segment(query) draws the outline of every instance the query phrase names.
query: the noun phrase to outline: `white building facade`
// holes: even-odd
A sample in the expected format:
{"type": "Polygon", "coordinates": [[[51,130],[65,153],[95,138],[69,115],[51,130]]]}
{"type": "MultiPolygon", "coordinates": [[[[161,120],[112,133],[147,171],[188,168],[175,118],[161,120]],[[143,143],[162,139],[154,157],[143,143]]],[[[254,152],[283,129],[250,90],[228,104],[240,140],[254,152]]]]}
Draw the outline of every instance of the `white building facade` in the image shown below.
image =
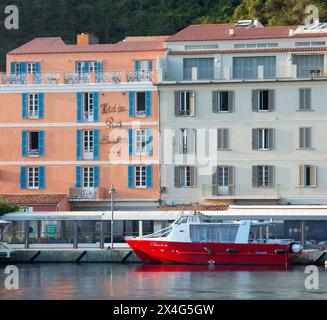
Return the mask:
{"type": "Polygon", "coordinates": [[[161,77],[159,83],[161,138],[161,190],[163,202],[167,204],[219,202],[228,202],[240,204],[327,204],[327,140],[326,136],[327,114],[327,45],[327,30],[325,25],[317,22],[310,26],[292,27],[263,27],[260,23],[250,21],[234,25],[206,25],[190,26],[166,41],[168,52],[167,58],[159,60],[161,77]]]}

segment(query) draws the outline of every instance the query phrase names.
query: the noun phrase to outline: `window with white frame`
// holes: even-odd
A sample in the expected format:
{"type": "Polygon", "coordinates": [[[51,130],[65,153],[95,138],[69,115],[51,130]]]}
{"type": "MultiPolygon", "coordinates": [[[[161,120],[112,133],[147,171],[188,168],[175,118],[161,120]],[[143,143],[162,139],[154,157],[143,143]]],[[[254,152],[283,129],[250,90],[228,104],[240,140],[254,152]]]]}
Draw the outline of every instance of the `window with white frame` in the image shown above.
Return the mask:
{"type": "Polygon", "coordinates": [[[76,73],[81,74],[84,72],[84,62],[78,61],[80,62],[76,62],[76,73]]]}
{"type": "Polygon", "coordinates": [[[269,129],[258,129],[258,150],[268,150],[269,148],[269,129]]]}
{"type": "Polygon", "coordinates": [[[84,122],[93,122],[94,118],[94,94],[92,93],[84,93],[83,100],[83,118],[84,122]]]}
{"type": "Polygon", "coordinates": [[[90,61],[89,64],[89,73],[97,73],[98,71],[98,65],[96,61],[90,61]]]}
{"type": "Polygon", "coordinates": [[[325,46],[326,44],[326,42],[324,41],[314,41],[312,42],[296,42],[295,45],[297,47],[314,47],[325,46]]]}
{"type": "Polygon", "coordinates": [[[94,131],[92,130],[87,130],[83,131],[83,137],[84,155],[84,159],[91,159],[93,158],[94,148],[94,131]]]}
{"type": "Polygon", "coordinates": [[[253,150],[259,150],[263,151],[268,150],[273,150],[275,146],[275,130],[271,128],[260,128],[258,129],[253,129],[253,140],[252,142],[253,146],[253,150]]]}
{"type": "Polygon", "coordinates": [[[146,155],[146,147],[147,131],[144,129],[139,129],[135,131],[135,141],[136,151],[135,149],[136,155],[146,155]]]}
{"type": "Polygon", "coordinates": [[[20,73],[20,63],[19,62],[15,62],[14,65],[14,73],[15,75],[19,75],[20,73]]]}
{"type": "Polygon", "coordinates": [[[38,156],[39,154],[39,132],[38,132],[30,131],[32,132],[28,132],[28,155],[31,156],[38,156]]]}
{"type": "Polygon", "coordinates": [[[253,186],[257,188],[265,187],[268,188],[272,188],[274,185],[274,167],[272,166],[254,166],[253,169],[253,186]]]}
{"type": "Polygon", "coordinates": [[[31,62],[28,62],[27,65],[27,74],[35,74],[36,69],[35,67],[35,63],[31,62]]]}
{"type": "Polygon", "coordinates": [[[40,95],[32,93],[34,94],[28,94],[28,100],[27,98],[28,104],[28,115],[29,119],[38,119],[39,117],[39,96],[40,95]]]}
{"type": "Polygon", "coordinates": [[[258,97],[258,111],[269,111],[269,90],[259,90],[258,97]]]}
{"type": "Polygon", "coordinates": [[[214,93],[214,110],[217,112],[230,112],[230,96],[229,91],[219,91],[214,93]]]}
{"type": "Polygon", "coordinates": [[[185,46],[185,51],[189,51],[202,50],[215,50],[219,48],[219,46],[217,45],[188,45],[190,46],[185,46]]]}
{"type": "Polygon", "coordinates": [[[152,71],[153,67],[153,65],[152,60],[141,60],[140,63],[140,71],[145,72],[152,71]]]}
{"type": "Polygon", "coordinates": [[[278,47],[278,43],[256,43],[252,44],[248,43],[249,44],[236,44],[234,45],[235,49],[249,49],[266,48],[276,48],[278,47]]]}
{"type": "Polygon", "coordinates": [[[83,187],[86,189],[94,188],[94,167],[84,167],[83,170],[83,187]]]}
{"type": "Polygon", "coordinates": [[[136,166],[135,169],[135,187],[138,188],[146,188],[147,186],[147,177],[146,166],[136,166]]]}
{"type": "Polygon", "coordinates": [[[187,166],[178,166],[180,167],[175,167],[175,187],[178,188],[194,188],[196,184],[196,169],[195,167],[187,166]]]}
{"type": "Polygon", "coordinates": [[[38,189],[39,187],[39,168],[37,167],[29,167],[28,170],[28,188],[31,189],[38,189]]]}
{"type": "Polygon", "coordinates": [[[146,93],[144,92],[136,92],[136,105],[135,107],[136,117],[146,117],[146,93]]]}

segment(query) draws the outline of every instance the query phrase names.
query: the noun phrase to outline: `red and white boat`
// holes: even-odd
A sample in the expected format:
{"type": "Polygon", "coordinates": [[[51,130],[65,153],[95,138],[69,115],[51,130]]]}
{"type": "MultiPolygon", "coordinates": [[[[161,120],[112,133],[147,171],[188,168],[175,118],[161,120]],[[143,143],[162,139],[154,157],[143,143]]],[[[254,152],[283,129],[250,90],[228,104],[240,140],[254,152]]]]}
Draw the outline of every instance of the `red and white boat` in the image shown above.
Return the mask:
{"type": "Polygon", "coordinates": [[[162,230],[152,235],[138,238],[126,238],[126,241],[134,252],[142,261],[146,263],[218,265],[279,265],[290,266],[294,260],[303,250],[300,244],[290,239],[256,239],[257,230],[270,224],[251,221],[244,221],[228,223],[215,223],[213,217],[206,216],[200,213],[184,213],[168,228],[162,230]]]}

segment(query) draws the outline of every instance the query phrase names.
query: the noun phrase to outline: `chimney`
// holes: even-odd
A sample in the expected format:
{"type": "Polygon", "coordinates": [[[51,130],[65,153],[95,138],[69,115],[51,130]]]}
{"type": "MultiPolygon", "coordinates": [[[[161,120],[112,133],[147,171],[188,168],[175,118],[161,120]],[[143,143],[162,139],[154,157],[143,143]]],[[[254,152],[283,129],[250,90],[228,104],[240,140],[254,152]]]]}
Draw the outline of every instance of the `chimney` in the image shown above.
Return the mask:
{"type": "Polygon", "coordinates": [[[262,23],[261,23],[259,18],[254,18],[253,23],[254,27],[257,27],[255,28],[259,27],[263,27],[262,23]]]}
{"type": "Polygon", "coordinates": [[[95,35],[87,33],[82,33],[77,35],[77,45],[91,45],[98,44],[99,42],[99,40],[95,35]]]}
{"type": "Polygon", "coordinates": [[[229,34],[230,36],[234,36],[235,35],[235,31],[232,27],[230,30],[229,28],[229,34]]]}
{"type": "Polygon", "coordinates": [[[295,32],[295,30],[291,29],[289,29],[289,36],[292,37],[294,36],[295,32]]]}

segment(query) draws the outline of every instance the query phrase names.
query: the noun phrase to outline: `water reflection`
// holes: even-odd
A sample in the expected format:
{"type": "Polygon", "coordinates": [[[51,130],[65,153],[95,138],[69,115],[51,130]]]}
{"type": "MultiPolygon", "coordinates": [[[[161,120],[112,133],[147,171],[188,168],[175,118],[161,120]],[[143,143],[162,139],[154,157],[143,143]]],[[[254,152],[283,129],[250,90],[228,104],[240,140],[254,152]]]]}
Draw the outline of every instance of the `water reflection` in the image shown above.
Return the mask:
{"type": "Polygon", "coordinates": [[[304,288],[304,282],[305,278],[304,267],[296,267],[289,269],[278,267],[215,266],[186,266],[164,265],[123,265],[101,264],[44,264],[40,265],[20,265],[20,291],[8,291],[3,289],[2,270],[0,266],[0,299],[17,300],[21,299],[32,300],[47,299],[58,300],[85,299],[118,300],[122,299],[137,300],[163,299],[190,300],[196,300],[207,299],[211,300],[230,299],[327,299],[327,272],[322,268],[320,272],[320,290],[314,291],[309,291],[304,288]]]}

